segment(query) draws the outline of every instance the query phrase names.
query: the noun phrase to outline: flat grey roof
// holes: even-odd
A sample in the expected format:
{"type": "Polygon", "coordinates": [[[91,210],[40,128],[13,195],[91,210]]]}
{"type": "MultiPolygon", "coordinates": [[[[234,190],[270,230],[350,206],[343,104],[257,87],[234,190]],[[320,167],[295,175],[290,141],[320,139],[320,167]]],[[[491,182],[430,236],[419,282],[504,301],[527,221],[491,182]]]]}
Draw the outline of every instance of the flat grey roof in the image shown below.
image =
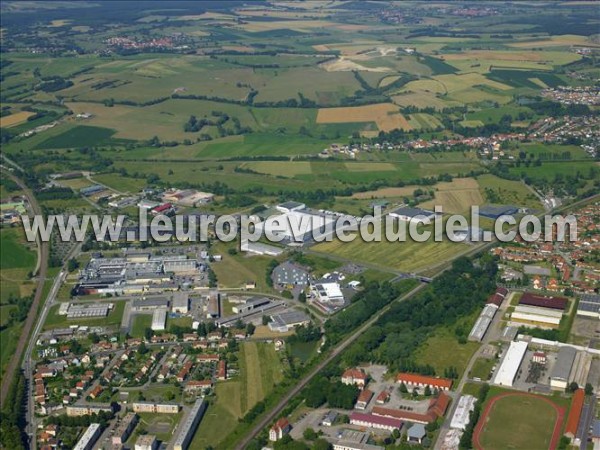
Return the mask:
{"type": "Polygon", "coordinates": [[[419,208],[404,207],[400,207],[390,212],[390,214],[394,214],[406,216],[408,217],[427,216],[434,214],[435,212],[419,208]]]}
{"type": "Polygon", "coordinates": [[[577,352],[575,348],[568,346],[564,346],[559,349],[557,359],[551,374],[551,378],[565,380],[569,380],[569,375],[572,369],[573,365],[577,352]]]}

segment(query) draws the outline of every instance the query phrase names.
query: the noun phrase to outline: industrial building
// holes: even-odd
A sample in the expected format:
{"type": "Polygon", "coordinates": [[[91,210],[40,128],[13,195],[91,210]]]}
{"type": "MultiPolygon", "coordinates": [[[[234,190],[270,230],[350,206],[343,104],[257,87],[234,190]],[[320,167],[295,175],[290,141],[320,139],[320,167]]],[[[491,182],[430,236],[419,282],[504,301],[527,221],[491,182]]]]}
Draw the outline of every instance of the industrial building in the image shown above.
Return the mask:
{"type": "Polygon", "coordinates": [[[167,310],[163,308],[159,308],[154,311],[152,317],[151,329],[154,331],[164,331],[166,328],[167,310]]]}
{"type": "Polygon", "coordinates": [[[511,315],[511,322],[530,327],[549,328],[558,328],[563,315],[562,310],[549,308],[523,305],[517,305],[511,315]]]}
{"type": "Polygon", "coordinates": [[[91,423],[73,449],[76,450],[91,450],[97,440],[101,434],[101,429],[99,423],[91,423]]]}
{"type": "Polygon", "coordinates": [[[271,320],[268,325],[270,330],[280,332],[286,332],[295,327],[301,325],[306,325],[310,322],[310,318],[306,313],[299,311],[289,311],[285,312],[271,316],[271,320]]]}
{"type": "MultiPolygon", "coordinates": [[[[239,320],[243,320],[251,316],[259,315],[275,308],[285,306],[285,302],[281,301],[270,301],[266,303],[259,306],[254,305],[252,309],[234,315],[221,318],[215,321],[215,324],[220,327],[222,326],[229,327],[233,326],[239,320]]],[[[240,308],[245,308],[242,306],[236,306],[235,309],[240,310],[240,308]]]]}
{"type": "Polygon", "coordinates": [[[232,307],[232,311],[236,314],[244,314],[264,306],[268,305],[272,301],[268,298],[264,297],[253,297],[245,299],[241,304],[236,305],[232,307]]]}
{"type": "Polygon", "coordinates": [[[565,310],[568,303],[568,299],[564,297],[552,297],[539,295],[528,292],[524,292],[519,301],[519,305],[523,305],[544,308],[553,309],[563,311],[565,310]]]}
{"type": "Polygon", "coordinates": [[[483,338],[493,320],[494,317],[498,309],[497,305],[493,303],[487,303],[484,307],[473,327],[469,335],[469,339],[480,342],[483,338]]]}
{"type": "Polygon", "coordinates": [[[333,233],[334,229],[335,216],[322,213],[298,207],[278,215],[271,216],[264,221],[257,224],[255,229],[264,235],[272,237],[276,240],[283,243],[296,243],[301,244],[313,240],[314,236],[327,235],[333,233]]]}
{"type": "Polygon", "coordinates": [[[339,284],[336,282],[326,281],[328,282],[318,282],[311,285],[310,291],[314,299],[322,303],[344,304],[344,296],[339,284]]]}
{"type": "Polygon", "coordinates": [[[555,364],[552,369],[550,376],[550,385],[552,389],[561,390],[566,389],[570,381],[570,376],[574,363],[578,351],[574,348],[569,346],[564,346],[559,349],[555,364]]]}
{"type": "Polygon", "coordinates": [[[244,240],[241,242],[240,249],[243,252],[247,252],[252,253],[257,255],[278,256],[282,254],[284,250],[284,248],[274,246],[274,245],[265,244],[260,242],[249,242],[248,240],[244,240]]]}
{"type": "Polygon", "coordinates": [[[274,285],[278,287],[297,287],[295,286],[303,287],[307,286],[309,281],[309,275],[306,270],[290,262],[285,262],[280,264],[273,269],[272,278],[274,285]]]}
{"type": "Polygon", "coordinates": [[[595,318],[600,320],[600,295],[596,294],[582,294],[580,298],[577,310],[577,315],[587,317],[595,318]]]}
{"type": "Polygon", "coordinates": [[[146,312],[153,311],[158,308],[168,309],[170,303],[168,299],[163,297],[155,297],[153,298],[149,298],[135,299],[132,301],[131,310],[133,312],[146,312]]]}
{"type": "Polygon", "coordinates": [[[206,404],[203,399],[198,399],[193,405],[184,421],[180,424],[178,433],[174,443],[174,450],[187,450],[197,428],[203,416],[206,409],[206,404]]]}
{"type": "Polygon", "coordinates": [[[498,219],[499,217],[507,215],[512,216],[518,213],[518,208],[511,206],[502,206],[487,205],[479,207],[479,214],[480,216],[492,219],[498,219]]]}
{"type": "Polygon", "coordinates": [[[187,314],[189,311],[189,295],[184,292],[177,292],[173,295],[172,304],[172,312],[174,313],[187,314]]]}
{"type": "Polygon", "coordinates": [[[66,315],[68,319],[87,318],[106,317],[112,309],[114,305],[111,303],[96,303],[92,304],[70,305],[68,307],[66,315]]]}
{"type": "Polygon", "coordinates": [[[524,341],[512,341],[505,354],[501,364],[494,378],[493,383],[498,385],[507,386],[512,386],[520,365],[527,350],[528,344],[524,341]]]}
{"type": "Polygon", "coordinates": [[[219,293],[215,290],[211,290],[209,293],[207,307],[207,318],[210,319],[219,318],[221,315],[221,305],[219,293]]]}
{"type": "Polygon", "coordinates": [[[435,218],[435,212],[419,208],[401,207],[390,212],[388,216],[396,218],[401,221],[416,223],[422,223],[426,222],[431,221],[435,218]]]}
{"type": "Polygon", "coordinates": [[[468,395],[464,395],[460,397],[460,398],[450,424],[450,428],[462,430],[464,431],[466,427],[470,421],[470,414],[474,409],[476,400],[474,396],[468,395]]]}

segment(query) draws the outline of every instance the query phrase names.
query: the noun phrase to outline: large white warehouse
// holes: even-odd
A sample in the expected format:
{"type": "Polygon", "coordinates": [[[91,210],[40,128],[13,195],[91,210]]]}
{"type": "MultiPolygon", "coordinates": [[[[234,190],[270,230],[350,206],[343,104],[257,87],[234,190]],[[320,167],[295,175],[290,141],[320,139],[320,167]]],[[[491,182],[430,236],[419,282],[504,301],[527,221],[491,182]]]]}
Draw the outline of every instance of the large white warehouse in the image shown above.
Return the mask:
{"type": "Polygon", "coordinates": [[[496,375],[493,381],[494,384],[505,386],[512,386],[520,365],[527,350],[528,343],[524,341],[519,341],[517,342],[513,341],[508,348],[496,375]]]}

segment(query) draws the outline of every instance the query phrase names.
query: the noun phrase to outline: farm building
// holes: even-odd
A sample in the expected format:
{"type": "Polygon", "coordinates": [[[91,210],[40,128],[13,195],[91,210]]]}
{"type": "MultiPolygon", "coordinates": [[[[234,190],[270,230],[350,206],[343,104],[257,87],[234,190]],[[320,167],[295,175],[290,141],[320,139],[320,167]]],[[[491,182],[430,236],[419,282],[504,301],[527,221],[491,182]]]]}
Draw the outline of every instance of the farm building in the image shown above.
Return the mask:
{"type": "Polygon", "coordinates": [[[166,329],[166,324],[167,310],[163,308],[159,308],[154,311],[152,317],[151,329],[154,331],[162,331],[166,329]]]}
{"type": "Polygon", "coordinates": [[[574,363],[578,351],[574,348],[569,346],[564,346],[559,349],[557,359],[550,375],[550,385],[552,389],[563,390],[567,387],[570,381],[570,376],[574,363]]]}
{"type": "Polygon", "coordinates": [[[582,316],[595,318],[600,320],[600,295],[596,294],[582,294],[580,298],[579,303],[577,309],[577,315],[582,316]]]}
{"type": "Polygon", "coordinates": [[[363,427],[386,430],[390,432],[396,429],[400,430],[403,425],[403,421],[390,417],[386,417],[363,413],[354,412],[350,416],[350,424],[363,427]]]}
{"type": "Polygon", "coordinates": [[[409,390],[416,388],[421,389],[429,386],[430,389],[446,390],[450,390],[452,384],[452,380],[444,378],[440,378],[420,375],[419,374],[405,373],[399,373],[396,377],[396,383],[404,383],[409,390]]]}
{"type": "Polygon", "coordinates": [[[480,342],[483,338],[489,327],[492,322],[498,308],[494,303],[489,303],[484,306],[482,311],[474,325],[469,335],[469,339],[480,342]]]}
{"type": "Polygon", "coordinates": [[[563,314],[561,310],[540,307],[521,305],[521,304],[516,307],[511,315],[511,322],[516,322],[516,323],[531,327],[550,328],[558,328],[563,314]]]}
{"type": "Polygon", "coordinates": [[[479,216],[490,218],[495,220],[502,216],[508,215],[510,216],[514,215],[518,213],[518,208],[511,206],[500,206],[486,205],[479,208],[479,216]]]}
{"type": "Polygon", "coordinates": [[[435,217],[435,212],[418,208],[400,207],[390,212],[389,215],[391,217],[397,218],[398,220],[408,222],[421,223],[433,220],[435,217]]]}
{"type": "Polygon", "coordinates": [[[450,428],[462,430],[464,431],[470,420],[470,414],[474,409],[476,400],[474,396],[468,395],[464,395],[460,397],[457,407],[451,420],[450,428]]]}
{"type": "Polygon", "coordinates": [[[499,369],[494,378],[493,384],[505,386],[512,386],[514,380],[527,349],[528,345],[526,341],[511,342],[509,347],[505,354],[499,369]]]}

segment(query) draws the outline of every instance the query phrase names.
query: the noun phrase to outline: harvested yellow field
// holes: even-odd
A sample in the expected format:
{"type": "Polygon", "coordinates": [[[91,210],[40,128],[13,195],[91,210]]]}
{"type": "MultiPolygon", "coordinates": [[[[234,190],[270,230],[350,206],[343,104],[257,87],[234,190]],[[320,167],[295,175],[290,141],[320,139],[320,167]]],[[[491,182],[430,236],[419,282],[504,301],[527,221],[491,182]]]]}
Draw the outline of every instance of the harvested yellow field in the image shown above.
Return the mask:
{"type": "Polygon", "coordinates": [[[407,92],[391,97],[394,103],[400,106],[415,106],[419,108],[433,107],[434,108],[440,110],[446,107],[461,106],[460,102],[437,98],[435,94],[428,92],[421,91],[419,92],[407,92]]]}
{"type": "Polygon", "coordinates": [[[327,52],[331,50],[325,45],[321,44],[317,45],[313,45],[312,48],[317,51],[322,52],[327,52]]]}
{"type": "Polygon", "coordinates": [[[444,182],[440,183],[435,186],[436,190],[434,195],[434,199],[422,204],[423,208],[433,208],[438,205],[442,206],[444,213],[464,213],[468,211],[471,206],[484,204],[484,200],[481,194],[477,180],[470,178],[462,178],[460,179],[455,179],[451,182],[444,182]]]}
{"type": "Polygon", "coordinates": [[[410,130],[411,128],[404,116],[400,114],[397,106],[389,103],[378,104],[355,107],[320,108],[317,115],[317,123],[343,123],[366,122],[375,122],[380,131],[390,131],[397,128],[410,130]]]}
{"type": "Polygon", "coordinates": [[[60,19],[58,20],[52,20],[50,23],[49,27],[61,27],[69,24],[73,21],[64,19],[60,19]]]}
{"type": "Polygon", "coordinates": [[[273,30],[288,29],[302,32],[317,28],[335,28],[339,25],[331,21],[315,20],[297,20],[291,21],[288,20],[284,21],[249,21],[239,26],[246,31],[252,32],[273,31],[273,30]]]}
{"type": "Polygon", "coordinates": [[[15,113],[8,116],[0,117],[0,127],[7,128],[18,125],[27,121],[27,119],[35,114],[35,113],[27,111],[22,111],[15,113]]]}
{"type": "Polygon", "coordinates": [[[418,80],[412,81],[406,84],[403,89],[403,92],[409,92],[422,91],[436,93],[446,93],[446,88],[442,82],[434,79],[425,79],[423,80],[418,80]]]}

